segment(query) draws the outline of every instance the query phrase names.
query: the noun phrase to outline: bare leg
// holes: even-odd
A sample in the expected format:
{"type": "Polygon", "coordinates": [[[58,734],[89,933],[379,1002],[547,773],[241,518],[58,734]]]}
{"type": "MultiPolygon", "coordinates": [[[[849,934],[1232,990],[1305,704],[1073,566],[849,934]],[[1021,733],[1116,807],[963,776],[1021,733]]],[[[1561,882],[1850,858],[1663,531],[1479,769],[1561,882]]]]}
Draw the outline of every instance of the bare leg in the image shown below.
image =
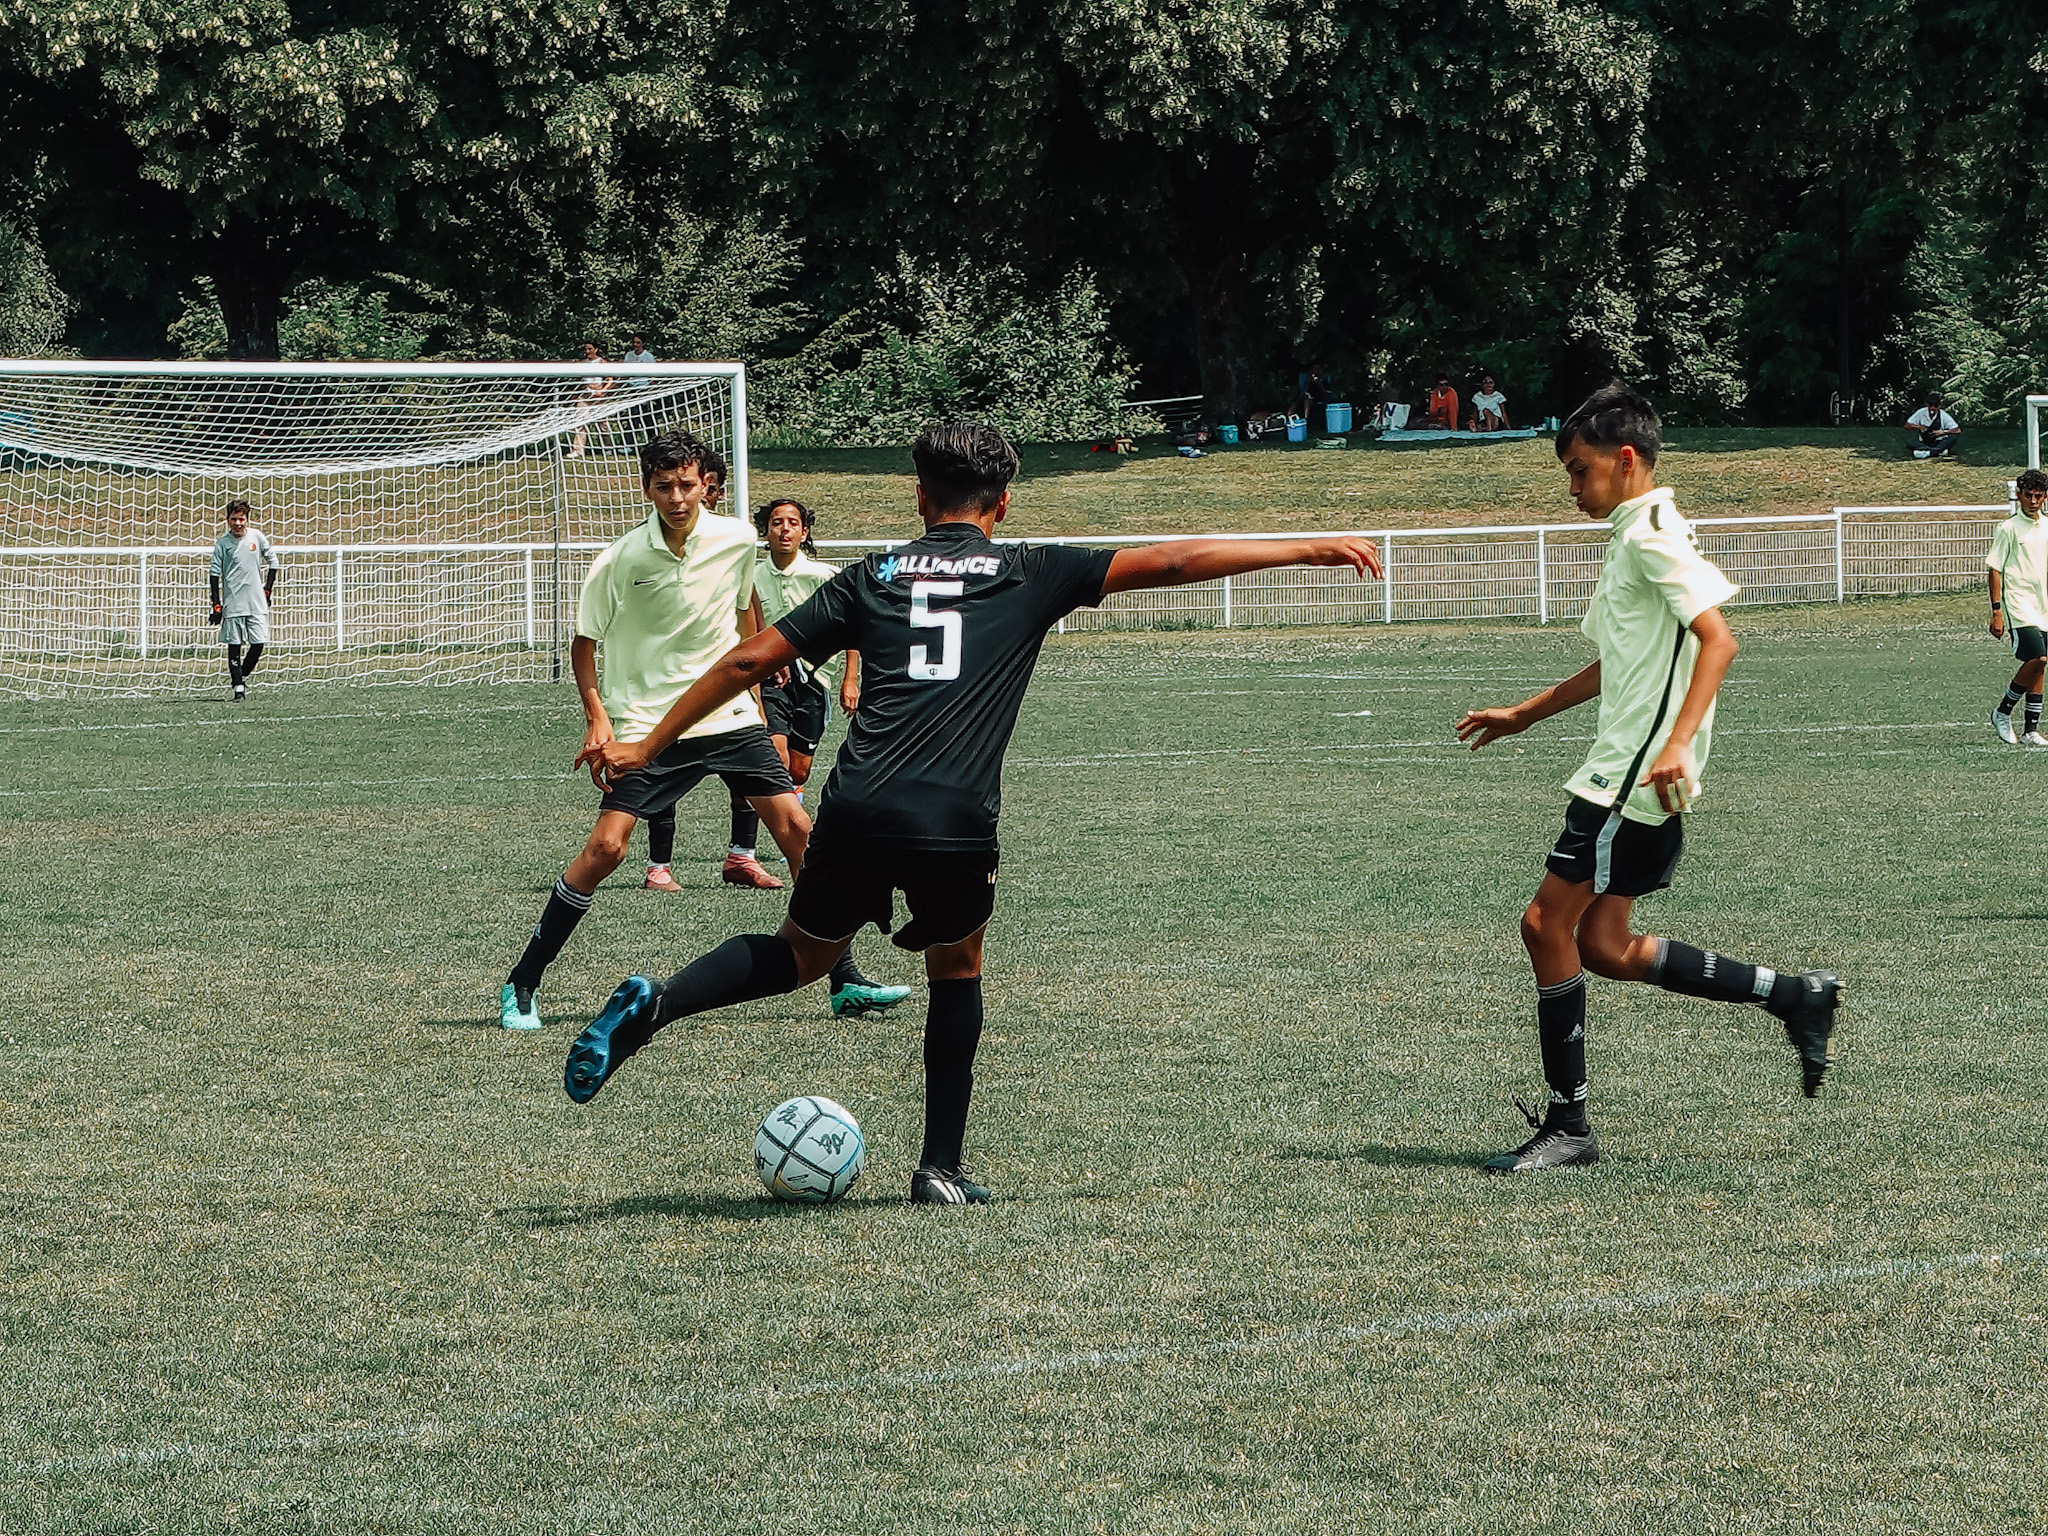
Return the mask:
{"type": "Polygon", "coordinates": [[[793,879],[800,871],[813,824],[798,795],[790,793],[772,796],[749,797],[749,802],[789,863],[793,879]]]}

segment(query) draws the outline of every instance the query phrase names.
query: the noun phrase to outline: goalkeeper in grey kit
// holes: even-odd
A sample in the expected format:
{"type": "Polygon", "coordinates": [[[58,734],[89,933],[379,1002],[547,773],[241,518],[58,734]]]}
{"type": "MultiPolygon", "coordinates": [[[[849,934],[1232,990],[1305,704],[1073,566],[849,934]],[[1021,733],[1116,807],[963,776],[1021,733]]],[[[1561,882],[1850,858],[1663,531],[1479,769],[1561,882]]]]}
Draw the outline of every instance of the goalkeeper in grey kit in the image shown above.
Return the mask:
{"type": "Polygon", "coordinates": [[[214,543],[209,564],[210,622],[218,624],[226,653],[232,700],[239,702],[246,700],[248,677],[256,668],[270,639],[269,622],[270,599],[280,562],[268,537],[251,525],[249,504],[236,498],[226,508],[227,530],[214,543]]]}

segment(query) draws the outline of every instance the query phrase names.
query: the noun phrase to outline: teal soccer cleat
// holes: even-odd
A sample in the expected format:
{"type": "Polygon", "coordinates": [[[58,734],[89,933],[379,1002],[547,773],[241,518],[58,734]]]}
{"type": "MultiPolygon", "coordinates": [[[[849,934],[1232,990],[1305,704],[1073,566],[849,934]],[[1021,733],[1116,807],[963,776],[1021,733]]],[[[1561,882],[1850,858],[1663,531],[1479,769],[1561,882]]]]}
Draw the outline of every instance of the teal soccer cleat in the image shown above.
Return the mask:
{"type": "Polygon", "coordinates": [[[645,977],[632,976],[620,984],[597,1017],[591,1021],[571,1047],[565,1066],[564,1086],[568,1097],[579,1105],[592,1100],[620,1065],[651,1037],[658,994],[657,984],[645,977]]]}
{"type": "Polygon", "coordinates": [[[543,1029],[543,1021],[538,1013],[534,993],[516,987],[509,980],[500,989],[500,1025],[505,1030],[529,1031],[543,1029]]]}
{"type": "Polygon", "coordinates": [[[865,979],[837,987],[831,992],[831,1010],[834,1017],[843,1018],[891,1008],[905,1000],[911,993],[911,987],[876,984],[865,979]]]}

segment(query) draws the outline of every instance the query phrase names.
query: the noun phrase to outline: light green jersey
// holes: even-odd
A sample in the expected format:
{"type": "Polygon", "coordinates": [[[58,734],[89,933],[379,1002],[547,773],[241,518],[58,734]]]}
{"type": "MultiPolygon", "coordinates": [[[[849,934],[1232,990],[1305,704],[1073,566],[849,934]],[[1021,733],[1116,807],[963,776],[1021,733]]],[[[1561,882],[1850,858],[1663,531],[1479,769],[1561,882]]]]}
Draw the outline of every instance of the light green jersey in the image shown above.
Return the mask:
{"type": "Polygon", "coordinates": [[[2048,629],[2048,518],[2030,518],[2022,511],[2015,513],[1996,529],[1985,563],[2002,574],[2001,599],[2008,626],[2048,629]]]}
{"type": "MultiPolygon", "coordinates": [[[[1700,643],[1689,628],[1701,613],[1724,603],[1740,589],[1698,551],[1692,528],[1678,513],[1671,490],[1661,488],[1616,506],[1609,518],[1611,532],[1596,587],[1581,628],[1599,649],[1601,680],[1597,737],[1587,759],[1565,785],[1573,795],[1610,808],[1631,765],[1642,753],[1637,784],[1622,812],[1627,819],[1654,824],[1667,819],[1654,791],[1643,781],[1666,741],[1690,683],[1700,643]]],[[[1709,753],[1715,710],[1710,704],[1692,745],[1702,778],[1709,753]]]]}
{"type": "Polygon", "coordinates": [[[220,581],[220,595],[224,616],[229,618],[268,615],[269,603],[263,584],[263,571],[279,569],[279,559],[266,535],[252,525],[239,538],[231,532],[223,532],[215,541],[209,563],[209,575],[220,581]]]}
{"type": "MultiPolygon", "coordinates": [[[[787,570],[777,570],[770,554],[765,551],[759,552],[754,580],[762,603],[765,623],[772,625],[805,601],[822,585],[838,574],[836,568],[808,555],[799,549],[787,570]]],[[[813,675],[825,683],[835,685],[842,663],[835,657],[815,669],[813,675]]]]}
{"type": "MultiPolygon", "coordinates": [[[[585,578],[578,601],[576,634],[599,642],[601,696],[617,738],[630,742],[646,736],[687,688],[739,641],[738,615],[749,607],[754,593],[754,535],[751,525],[735,518],[701,512],[680,559],[671,553],[662,535],[658,513],[650,513],[646,521],[601,552],[585,578]]],[[[686,738],[721,734],[764,722],[749,690],[683,733],[686,738]]]]}

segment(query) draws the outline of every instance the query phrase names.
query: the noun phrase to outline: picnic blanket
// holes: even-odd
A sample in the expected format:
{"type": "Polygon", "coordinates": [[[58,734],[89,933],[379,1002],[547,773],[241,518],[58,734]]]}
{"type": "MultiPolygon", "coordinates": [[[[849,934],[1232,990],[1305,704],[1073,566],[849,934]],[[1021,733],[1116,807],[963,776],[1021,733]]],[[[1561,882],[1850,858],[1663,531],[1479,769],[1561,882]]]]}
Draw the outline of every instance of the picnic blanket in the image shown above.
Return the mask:
{"type": "Polygon", "coordinates": [[[1514,429],[1489,432],[1471,432],[1441,428],[1389,430],[1382,432],[1377,440],[1381,443],[1415,443],[1445,441],[1468,442],[1489,442],[1530,439],[1539,436],[1539,428],[1514,429]]]}

